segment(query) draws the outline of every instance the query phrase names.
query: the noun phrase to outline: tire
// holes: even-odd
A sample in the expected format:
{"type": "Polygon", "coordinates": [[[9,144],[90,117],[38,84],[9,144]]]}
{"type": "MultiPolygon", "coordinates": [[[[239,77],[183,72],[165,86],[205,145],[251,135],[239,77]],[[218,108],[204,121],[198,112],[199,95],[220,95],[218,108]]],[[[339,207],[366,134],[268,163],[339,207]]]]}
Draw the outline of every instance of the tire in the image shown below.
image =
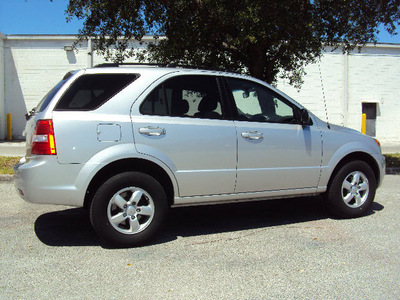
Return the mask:
{"type": "Polygon", "coordinates": [[[334,176],[327,190],[326,197],[328,209],[335,215],[342,218],[353,218],[363,216],[368,212],[375,197],[376,185],[376,178],[370,166],[366,163],[362,161],[352,161],[343,166],[334,176]]]}
{"type": "Polygon", "coordinates": [[[150,240],[161,226],[167,214],[169,209],[165,191],[159,182],[152,177],[146,174],[138,172],[126,172],[114,176],[107,180],[97,191],[94,196],[90,209],[90,220],[94,229],[98,236],[108,244],[119,247],[130,247],[142,245],[150,240]]]}

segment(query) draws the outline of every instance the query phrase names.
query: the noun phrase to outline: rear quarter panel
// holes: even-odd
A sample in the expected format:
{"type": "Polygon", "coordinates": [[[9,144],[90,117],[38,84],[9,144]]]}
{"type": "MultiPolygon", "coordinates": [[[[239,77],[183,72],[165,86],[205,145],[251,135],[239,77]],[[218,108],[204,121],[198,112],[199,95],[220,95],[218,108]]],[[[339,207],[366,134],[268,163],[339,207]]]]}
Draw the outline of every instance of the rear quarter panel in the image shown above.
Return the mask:
{"type": "Polygon", "coordinates": [[[85,163],[93,156],[107,148],[120,144],[130,143],[133,151],[134,149],[130,115],[122,115],[102,114],[91,112],[63,111],[54,111],[53,116],[58,163],[65,164],[71,163],[75,164],[80,163],[85,163]],[[102,138],[102,128],[107,127],[114,128],[116,138],[110,139],[106,137],[102,138]]]}

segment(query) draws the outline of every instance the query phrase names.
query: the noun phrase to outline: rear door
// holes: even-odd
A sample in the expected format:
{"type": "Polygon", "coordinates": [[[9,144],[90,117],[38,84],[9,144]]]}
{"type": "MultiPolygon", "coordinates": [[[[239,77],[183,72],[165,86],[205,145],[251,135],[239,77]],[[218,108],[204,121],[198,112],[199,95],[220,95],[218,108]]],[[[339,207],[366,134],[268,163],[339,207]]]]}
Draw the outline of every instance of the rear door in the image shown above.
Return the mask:
{"type": "Polygon", "coordinates": [[[234,122],[225,118],[226,113],[216,76],[196,75],[181,75],[166,80],[136,102],[132,116],[135,144],[138,152],[155,157],[172,169],[177,179],[179,187],[179,193],[180,197],[233,193],[236,179],[236,133],[234,122]]]}

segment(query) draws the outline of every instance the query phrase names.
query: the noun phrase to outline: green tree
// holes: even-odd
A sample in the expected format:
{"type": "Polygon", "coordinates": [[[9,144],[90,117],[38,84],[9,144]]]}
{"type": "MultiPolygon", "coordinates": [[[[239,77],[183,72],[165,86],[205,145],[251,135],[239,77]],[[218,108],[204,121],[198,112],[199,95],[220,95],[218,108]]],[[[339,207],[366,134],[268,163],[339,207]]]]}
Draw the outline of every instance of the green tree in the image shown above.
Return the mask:
{"type": "Polygon", "coordinates": [[[130,56],[166,64],[184,64],[226,69],[247,73],[269,83],[274,83],[279,74],[295,85],[299,86],[304,72],[304,66],[317,60],[326,46],[340,47],[346,52],[362,46],[369,42],[375,42],[379,26],[382,25],[392,35],[400,21],[400,0],[327,0],[321,1],[291,0],[127,0],[70,0],[67,12],[70,18],[76,17],[84,20],[84,25],[79,34],[79,39],[94,38],[96,49],[115,61],[121,61],[130,56]],[[133,51],[130,39],[141,40],[145,34],[152,34],[160,38],[157,43],[149,45],[146,57],[133,51]]]}

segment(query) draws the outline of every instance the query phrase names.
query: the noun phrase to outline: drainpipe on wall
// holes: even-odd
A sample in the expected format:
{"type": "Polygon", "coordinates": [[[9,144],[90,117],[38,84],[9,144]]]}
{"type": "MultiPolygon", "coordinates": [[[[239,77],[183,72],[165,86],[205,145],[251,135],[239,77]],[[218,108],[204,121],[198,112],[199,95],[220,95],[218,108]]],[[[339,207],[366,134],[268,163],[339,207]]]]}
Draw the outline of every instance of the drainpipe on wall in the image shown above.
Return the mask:
{"type": "Polygon", "coordinates": [[[349,55],[350,54],[346,53],[342,55],[344,56],[343,68],[343,90],[342,107],[343,121],[342,119],[343,124],[342,125],[344,126],[348,126],[348,121],[349,101],[349,55]]]}
{"type": "Polygon", "coordinates": [[[92,39],[90,38],[88,39],[87,54],[87,66],[88,68],[92,68],[93,66],[93,48],[92,39]]]}
{"type": "Polygon", "coordinates": [[[6,36],[0,32],[0,139],[4,139],[6,136],[6,115],[5,94],[5,56],[4,49],[6,36]]]}

